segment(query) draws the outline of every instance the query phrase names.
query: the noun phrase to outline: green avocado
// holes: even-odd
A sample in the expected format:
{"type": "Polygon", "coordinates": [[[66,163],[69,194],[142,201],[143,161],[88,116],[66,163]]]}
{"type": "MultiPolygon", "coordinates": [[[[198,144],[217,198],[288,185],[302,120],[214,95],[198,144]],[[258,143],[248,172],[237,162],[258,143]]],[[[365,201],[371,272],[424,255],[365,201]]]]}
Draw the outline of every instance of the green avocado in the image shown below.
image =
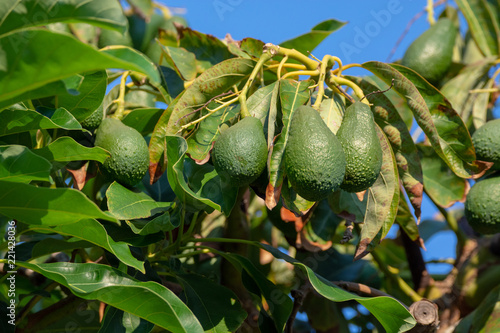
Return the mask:
{"type": "Polygon", "coordinates": [[[85,129],[86,129],[92,132],[99,127],[102,121],[104,115],[103,112],[103,105],[101,104],[94,112],[82,121],[81,122],[81,126],[85,129]]]}
{"type": "Polygon", "coordinates": [[[490,162],[494,162],[493,169],[500,169],[500,119],[496,119],[488,122],[475,131],[472,137],[472,141],[475,148],[477,160],[490,162]]]}
{"type": "Polygon", "coordinates": [[[446,73],[450,67],[452,62],[453,50],[457,33],[457,29],[451,20],[447,18],[441,18],[432,26],[415,40],[407,49],[402,59],[401,64],[414,70],[431,83],[437,83],[446,73]]]}
{"type": "Polygon", "coordinates": [[[326,197],[338,188],[344,179],[345,169],[345,156],[339,141],[335,135],[324,122],[318,112],[310,106],[299,106],[295,111],[292,117],[289,132],[289,136],[284,155],[285,165],[287,177],[293,188],[300,196],[309,201],[318,201],[326,197]]]}
{"type": "Polygon", "coordinates": [[[465,205],[465,216],[471,227],[477,232],[484,234],[494,234],[500,232],[500,176],[497,176],[479,181],[473,186],[467,195],[465,205]]]}
{"type": "Polygon", "coordinates": [[[148,147],[144,138],[137,130],[123,124],[120,120],[111,118],[105,118],[99,127],[96,132],[95,146],[98,146],[107,150],[111,156],[102,163],[102,170],[104,175],[120,183],[125,186],[131,187],[137,184],[144,176],[147,172],[149,165],[149,154],[148,147]]]}
{"type": "Polygon", "coordinates": [[[232,184],[239,187],[250,184],[260,176],[266,166],[268,153],[266,140],[264,136],[263,127],[261,121],[254,117],[249,116],[244,118],[234,125],[222,132],[214,145],[212,154],[214,165],[217,171],[222,177],[226,177],[232,184]]]}
{"type": "Polygon", "coordinates": [[[380,172],[382,164],[382,149],[376,132],[374,120],[372,112],[369,106],[360,102],[356,102],[347,108],[341,125],[337,133],[337,136],[342,146],[346,160],[346,170],[344,180],[340,187],[346,191],[356,193],[367,189],[375,182],[380,172]]]}

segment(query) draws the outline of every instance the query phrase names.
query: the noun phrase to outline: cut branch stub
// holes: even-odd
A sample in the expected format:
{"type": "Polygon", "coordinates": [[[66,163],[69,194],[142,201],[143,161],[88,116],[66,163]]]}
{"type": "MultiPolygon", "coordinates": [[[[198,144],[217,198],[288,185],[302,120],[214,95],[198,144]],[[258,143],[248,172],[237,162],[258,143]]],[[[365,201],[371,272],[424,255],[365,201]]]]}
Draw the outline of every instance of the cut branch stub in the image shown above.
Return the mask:
{"type": "Polygon", "coordinates": [[[439,324],[439,320],[438,309],[437,305],[430,301],[425,299],[419,301],[412,304],[409,309],[410,312],[417,321],[417,325],[408,332],[415,333],[428,333],[435,332],[439,324]]]}

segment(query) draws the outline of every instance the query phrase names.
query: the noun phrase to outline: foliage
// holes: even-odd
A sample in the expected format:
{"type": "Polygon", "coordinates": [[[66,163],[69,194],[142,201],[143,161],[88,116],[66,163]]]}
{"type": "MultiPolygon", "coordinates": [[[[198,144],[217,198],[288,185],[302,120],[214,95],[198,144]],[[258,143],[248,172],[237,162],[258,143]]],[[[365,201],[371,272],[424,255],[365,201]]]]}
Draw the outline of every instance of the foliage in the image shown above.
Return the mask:
{"type": "MultiPolygon", "coordinates": [[[[471,186],[469,180],[493,175],[492,163],[477,160],[470,134],[493,118],[492,112],[498,92],[496,84],[500,34],[499,3],[490,1],[460,1],[441,12],[468,34],[456,37],[452,65],[441,81],[429,83],[418,73],[397,63],[344,64],[335,55],[314,59],[305,55],[345,23],[332,19],[318,24],[308,33],[274,46],[252,38],[221,40],[189,28],[183,18],[172,14],[166,6],[146,0],[129,0],[126,6],[114,0],[66,1],[5,0],[0,7],[0,226],[7,234],[0,244],[5,283],[15,275],[15,320],[18,332],[52,332],[71,326],[85,331],[162,332],[260,332],[325,331],[347,331],[350,324],[363,330],[398,332],[411,330],[420,318],[406,307],[426,297],[455,314],[442,317],[442,328],[457,326],[457,318],[464,318],[457,331],[498,330],[498,270],[500,239],[473,233],[463,216],[463,209],[450,209],[456,202],[463,202],[471,186]],[[339,189],[316,203],[298,196],[286,173],[285,157],[293,114],[304,104],[318,111],[328,130],[337,133],[346,109],[355,103],[369,104],[374,117],[368,117],[382,151],[382,166],[370,188],[354,194],[339,189]],[[137,131],[149,144],[149,173],[134,187],[107,178],[102,174],[102,165],[110,156],[107,150],[94,146],[95,129],[82,127],[86,118],[101,111],[137,131]],[[254,116],[262,123],[268,151],[267,168],[251,185],[238,188],[213,166],[211,150],[222,132],[245,117],[254,116]],[[452,230],[457,238],[457,258],[450,276],[429,276],[420,251],[430,236],[444,230],[452,230]],[[420,223],[421,202],[425,192],[443,215],[420,223]],[[366,76],[344,75],[353,66],[366,69],[366,76]],[[400,227],[397,239],[384,239],[395,224],[400,227]],[[424,140],[413,140],[413,123],[424,135],[424,140]],[[466,24],[457,20],[457,10],[465,16],[466,24]],[[294,318],[300,310],[308,319],[294,318]],[[446,303],[458,292],[455,303],[446,303]]],[[[0,303],[5,310],[12,300],[7,286],[2,288],[0,303]]],[[[14,330],[12,324],[2,324],[2,331],[14,330]]]]}

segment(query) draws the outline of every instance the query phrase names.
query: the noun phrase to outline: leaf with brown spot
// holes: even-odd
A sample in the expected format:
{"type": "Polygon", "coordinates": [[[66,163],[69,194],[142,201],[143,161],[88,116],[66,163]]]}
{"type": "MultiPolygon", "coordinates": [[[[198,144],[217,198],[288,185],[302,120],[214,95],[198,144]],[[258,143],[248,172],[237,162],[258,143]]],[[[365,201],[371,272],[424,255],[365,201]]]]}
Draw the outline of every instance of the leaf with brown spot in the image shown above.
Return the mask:
{"type": "Polygon", "coordinates": [[[433,86],[411,69],[397,64],[388,65],[380,62],[373,61],[362,64],[364,68],[370,70],[388,84],[394,79],[394,90],[407,99],[408,105],[412,111],[417,122],[426,135],[435,151],[460,178],[470,178],[474,175],[483,171],[483,166],[475,162],[475,153],[470,135],[465,125],[447,99],[433,86]]]}
{"type": "Polygon", "coordinates": [[[366,209],[360,236],[360,242],[357,247],[355,255],[355,260],[359,260],[373,249],[378,243],[382,239],[386,236],[396,217],[399,200],[399,186],[397,166],[393,151],[388,140],[380,127],[376,126],[378,138],[379,138],[383,153],[383,157],[382,168],[378,177],[374,184],[367,190],[366,209]],[[371,244],[374,239],[377,239],[376,244],[371,244]]]}
{"type": "Polygon", "coordinates": [[[66,169],[72,176],[74,182],[74,186],[79,190],[83,190],[82,189],[88,179],[93,178],[91,177],[87,177],[87,173],[88,163],[84,163],[80,168],[75,170],[67,168],[66,169]]]}
{"type": "MultiPolygon", "coordinates": [[[[422,198],[423,196],[423,176],[422,169],[417,149],[405,123],[391,101],[383,94],[374,94],[369,96],[370,103],[373,103],[372,109],[376,123],[382,128],[391,145],[395,156],[400,178],[411,202],[418,220],[420,220],[422,198]]],[[[365,94],[385,88],[385,87],[376,86],[364,79],[353,77],[347,77],[361,87],[365,94]]]]}
{"type": "MultiPolygon", "coordinates": [[[[295,109],[309,100],[310,96],[310,91],[309,87],[315,82],[311,80],[297,82],[296,80],[286,79],[280,82],[279,89],[279,94],[282,113],[282,117],[283,127],[281,133],[277,138],[270,154],[269,165],[270,186],[275,189],[280,188],[283,183],[284,171],[284,167],[283,158],[288,140],[288,135],[291,122],[295,109]]],[[[272,203],[272,198],[266,199],[266,202],[272,203]]],[[[287,207],[295,211],[295,208],[289,206],[287,207]]],[[[274,192],[268,191],[269,195],[274,192]]],[[[291,200],[289,196],[289,205],[291,200]]]]}
{"type": "Polygon", "coordinates": [[[171,135],[177,135],[183,126],[189,123],[199,117],[199,112],[192,112],[201,107],[211,99],[227,91],[235,84],[241,81],[251,73],[255,64],[254,60],[237,58],[224,61],[208,69],[198,77],[194,81],[189,87],[174,100],[164,112],[156,125],[151,137],[149,146],[150,158],[150,166],[151,184],[159,178],[167,166],[164,163],[160,169],[158,165],[165,150],[165,137],[171,135]]]}

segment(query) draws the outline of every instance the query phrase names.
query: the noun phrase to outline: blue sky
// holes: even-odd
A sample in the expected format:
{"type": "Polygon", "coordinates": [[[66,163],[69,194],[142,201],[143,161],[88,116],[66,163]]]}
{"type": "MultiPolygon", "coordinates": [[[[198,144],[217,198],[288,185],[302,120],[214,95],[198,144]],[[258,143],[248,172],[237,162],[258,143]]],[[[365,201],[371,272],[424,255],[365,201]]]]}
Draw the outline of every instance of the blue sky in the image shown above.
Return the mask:
{"type": "MultiPolygon", "coordinates": [[[[228,33],[236,40],[250,37],[277,44],[307,32],[318,23],[330,19],[348,22],[344,27],[330,35],[313,53],[316,57],[320,58],[327,54],[338,56],[345,63],[361,63],[372,60],[385,61],[410,20],[426,6],[426,0],[352,1],[313,1],[211,0],[205,1],[183,0],[162,0],[161,2],[167,5],[187,19],[190,27],[196,30],[222,38],[228,33]]],[[[445,231],[436,235],[426,243],[427,250],[424,254],[424,259],[454,258],[456,239],[451,231],[445,231]]],[[[410,43],[429,27],[425,14],[413,24],[409,32],[399,46],[392,60],[400,59],[410,43]]],[[[432,218],[437,211],[428,199],[423,201],[422,212],[422,219],[432,218]]],[[[440,264],[433,264],[428,266],[431,273],[447,273],[452,265],[440,264]]],[[[354,68],[345,73],[356,75],[369,74],[362,69],[354,68]]],[[[443,10],[444,6],[436,8],[438,14],[443,10]]]]}

